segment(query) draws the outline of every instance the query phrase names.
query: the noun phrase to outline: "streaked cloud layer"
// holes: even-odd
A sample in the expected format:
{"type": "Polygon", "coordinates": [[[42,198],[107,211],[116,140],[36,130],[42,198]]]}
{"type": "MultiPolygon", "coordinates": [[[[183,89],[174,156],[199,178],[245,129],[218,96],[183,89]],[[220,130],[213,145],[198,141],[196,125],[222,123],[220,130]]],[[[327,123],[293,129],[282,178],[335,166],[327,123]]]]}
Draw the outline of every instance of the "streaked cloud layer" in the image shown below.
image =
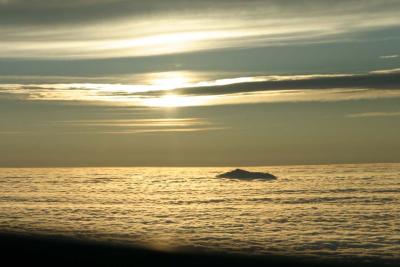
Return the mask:
{"type": "Polygon", "coordinates": [[[200,81],[191,77],[196,77],[196,73],[182,72],[162,73],[141,76],[142,80],[138,79],[138,84],[108,84],[86,83],[46,84],[0,84],[0,92],[4,97],[31,100],[83,101],[94,102],[101,102],[106,105],[118,105],[169,107],[201,106],[208,105],[235,104],[271,102],[322,101],[341,101],[359,99],[384,98],[398,98],[400,94],[400,74],[396,71],[377,71],[366,74],[326,74],[279,76],[252,76],[200,81]]]}
{"type": "Polygon", "coordinates": [[[167,0],[133,1],[118,0],[54,1],[37,0],[33,1],[13,0],[3,0],[0,5],[0,34],[2,38],[0,45],[0,57],[9,58],[87,58],[136,57],[190,52],[206,50],[281,45],[300,43],[328,42],[353,39],[349,34],[399,25],[400,2],[390,0],[336,1],[334,6],[330,1],[304,0],[300,1],[255,0],[245,1],[189,1],[167,0]]]}

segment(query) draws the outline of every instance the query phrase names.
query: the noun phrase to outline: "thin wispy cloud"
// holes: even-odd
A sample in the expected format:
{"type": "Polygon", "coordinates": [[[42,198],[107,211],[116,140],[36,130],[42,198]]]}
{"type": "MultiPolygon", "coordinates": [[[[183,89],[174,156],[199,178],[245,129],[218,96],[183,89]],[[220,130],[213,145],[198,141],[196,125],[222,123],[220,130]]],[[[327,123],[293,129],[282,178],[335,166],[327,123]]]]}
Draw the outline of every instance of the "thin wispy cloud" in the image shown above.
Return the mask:
{"type": "Polygon", "coordinates": [[[385,55],[379,57],[382,59],[390,59],[397,58],[400,56],[397,54],[394,54],[390,55],[385,55]]]}
{"type": "Polygon", "coordinates": [[[89,132],[72,132],[72,134],[123,134],[130,134],[128,135],[135,134],[166,134],[170,133],[171,134],[182,133],[203,132],[223,130],[224,130],[228,129],[225,127],[203,127],[199,128],[182,128],[160,129],[151,129],[129,130],[130,129],[122,130],[111,130],[107,131],[101,130],[103,131],[89,132]]]}
{"type": "Polygon", "coordinates": [[[219,96],[207,103],[209,105],[221,105],[244,104],[269,103],[286,103],[328,102],[364,100],[381,99],[400,98],[400,90],[381,90],[359,89],[350,90],[348,89],[316,89],[312,90],[281,90],[275,91],[271,90],[267,91],[262,91],[250,93],[241,93],[219,96]]]}
{"type": "MultiPolygon", "coordinates": [[[[44,122],[43,125],[46,130],[52,134],[63,135],[102,134],[139,134],[150,133],[154,134],[161,133],[178,133],[222,130],[226,128],[211,122],[209,120],[202,118],[156,118],[152,119],[99,119],[87,120],[83,119],[77,120],[52,121],[44,122]]],[[[28,134],[43,134],[42,128],[36,128],[34,127],[28,131],[8,130],[0,131],[0,135],[28,134]]]]}
{"type": "Polygon", "coordinates": [[[153,119],[118,119],[106,120],[102,119],[90,120],[60,121],[53,121],[52,126],[62,130],[64,128],[69,129],[62,134],[138,134],[185,133],[207,131],[222,130],[226,128],[214,124],[207,120],[202,118],[157,118],[153,119]]]}
{"type": "Polygon", "coordinates": [[[159,127],[163,128],[168,127],[187,127],[203,125],[210,125],[205,119],[197,118],[166,118],[164,119],[121,119],[105,120],[101,119],[93,120],[86,120],[64,121],[55,121],[54,123],[57,125],[80,126],[79,127],[85,126],[87,127],[110,126],[114,127],[147,128],[155,128],[159,127]]]}
{"type": "Polygon", "coordinates": [[[372,71],[369,73],[374,74],[400,74],[400,68],[395,68],[393,69],[385,69],[372,71]]]}
{"type": "Polygon", "coordinates": [[[400,111],[395,111],[397,112],[374,112],[356,113],[347,115],[347,117],[352,118],[362,118],[379,117],[396,117],[400,116],[400,111]]]}
{"type": "Polygon", "coordinates": [[[261,1],[257,0],[245,1],[178,1],[174,0],[130,1],[105,1],[70,1],[63,3],[56,1],[3,1],[0,16],[2,42],[0,44],[0,57],[11,58],[90,58],[135,57],[170,54],[229,48],[255,47],[299,43],[327,42],[349,39],[345,34],[399,25],[400,3],[395,1],[337,1],[334,6],[325,1],[298,1],[289,4],[285,1],[261,1]]]}

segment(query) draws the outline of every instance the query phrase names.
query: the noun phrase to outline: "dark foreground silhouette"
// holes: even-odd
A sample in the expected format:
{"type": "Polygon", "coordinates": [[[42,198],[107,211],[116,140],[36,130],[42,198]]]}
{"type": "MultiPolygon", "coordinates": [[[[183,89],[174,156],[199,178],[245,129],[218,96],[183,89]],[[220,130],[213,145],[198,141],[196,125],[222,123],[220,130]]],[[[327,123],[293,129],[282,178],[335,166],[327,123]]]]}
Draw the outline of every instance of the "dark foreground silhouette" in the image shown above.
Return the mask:
{"type": "Polygon", "coordinates": [[[281,266],[296,267],[308,266],[357,267],[399,266],[400,261],[392,260],[387,260],[359,258],[349,258],[332,260],[313,258],[299,258],[288,256],[241,256],[224,253],[220,254],[188,252],[166,252],[124,245],[101,242],[83,241],[61,237],[49,237],[33,235],[0,234],[0,244],[1,266],[206,266],[227,266],[231,267],[240,266],[270,266],[277,267],[281,266]]]}
{"type": "Polygon", "coordinates": [[[241,179],[245,179],[249,180],[254,179],[261,179],[272,180],[277,179],[277,177],[269,173],[256,172],[252,172],[241,169],[235,169],[235,170],[221,174],[217,175],[218,178],[222,178],[241,179]]]}

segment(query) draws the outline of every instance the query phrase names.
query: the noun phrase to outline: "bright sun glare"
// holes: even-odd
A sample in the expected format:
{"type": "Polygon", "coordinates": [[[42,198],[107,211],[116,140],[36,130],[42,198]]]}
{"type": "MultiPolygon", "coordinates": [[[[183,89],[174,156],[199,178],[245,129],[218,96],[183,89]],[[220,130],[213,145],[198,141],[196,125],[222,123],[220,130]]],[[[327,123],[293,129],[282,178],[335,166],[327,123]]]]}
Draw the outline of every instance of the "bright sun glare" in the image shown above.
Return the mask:
{"type": "Polygon", "coordinates": [[[157,98],[153,98],[145,100],[145,104],[148,106],[157,107],[170,107],[168,108],[177,107],[194,106],[200,104],[201,100],[201,99],[194,97],[181,96],[177,95],[171,95],[173,94],[169,95],[165,95],[157,98]]]}
{"type": "Polygon", "coordinates": [[[182,72],[168,72],[166,73],[159,73],[150,78],[149,81],[151,85],[164,87],[169,88],[177,88],[182,87],[190,83],[191,81],[191,77],[189,77],[186,73],[182,72]]]}
{"type": "MultiPolygon", "coordinates": [[[[164,73],[156,73],[153,77],[149,77],[149,83],[154,86],[156,86],[161,89],[171,89],[182,88],[190,84],[193,78],[187,74],[183,72],[168,72],[164,73]]],[[[191,97],[174,94],[167,94],[162,96],[154,98],[144,100],[145,105],[155,107],[177,107],[192,106],[200,104],[200,99],[196,97],[191,97]]]]}

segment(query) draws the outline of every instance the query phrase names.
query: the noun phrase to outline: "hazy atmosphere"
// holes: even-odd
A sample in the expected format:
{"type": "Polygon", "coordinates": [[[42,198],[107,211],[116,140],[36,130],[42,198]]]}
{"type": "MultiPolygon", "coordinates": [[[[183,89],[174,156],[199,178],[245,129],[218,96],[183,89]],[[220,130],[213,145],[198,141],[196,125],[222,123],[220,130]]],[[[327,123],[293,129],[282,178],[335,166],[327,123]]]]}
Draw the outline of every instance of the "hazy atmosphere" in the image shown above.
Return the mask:
{"type": "Polygon", "coordinates": [[[0,0],[0,244],[0,266],[123,266],[336,267],[400,267],[400,0],[87,0],[0,0]]]}
{"type": "Polygon", "coordinates": [[[113,0],[57,1],[36,1],[2,0],[0,4],[0,118],[0,166],[214,166],[375,162],[400,162],[400,156],[400,86],[400,38],[399,1],[335,1],[334,7],[327,1],[133,1],[113,0]]]}

